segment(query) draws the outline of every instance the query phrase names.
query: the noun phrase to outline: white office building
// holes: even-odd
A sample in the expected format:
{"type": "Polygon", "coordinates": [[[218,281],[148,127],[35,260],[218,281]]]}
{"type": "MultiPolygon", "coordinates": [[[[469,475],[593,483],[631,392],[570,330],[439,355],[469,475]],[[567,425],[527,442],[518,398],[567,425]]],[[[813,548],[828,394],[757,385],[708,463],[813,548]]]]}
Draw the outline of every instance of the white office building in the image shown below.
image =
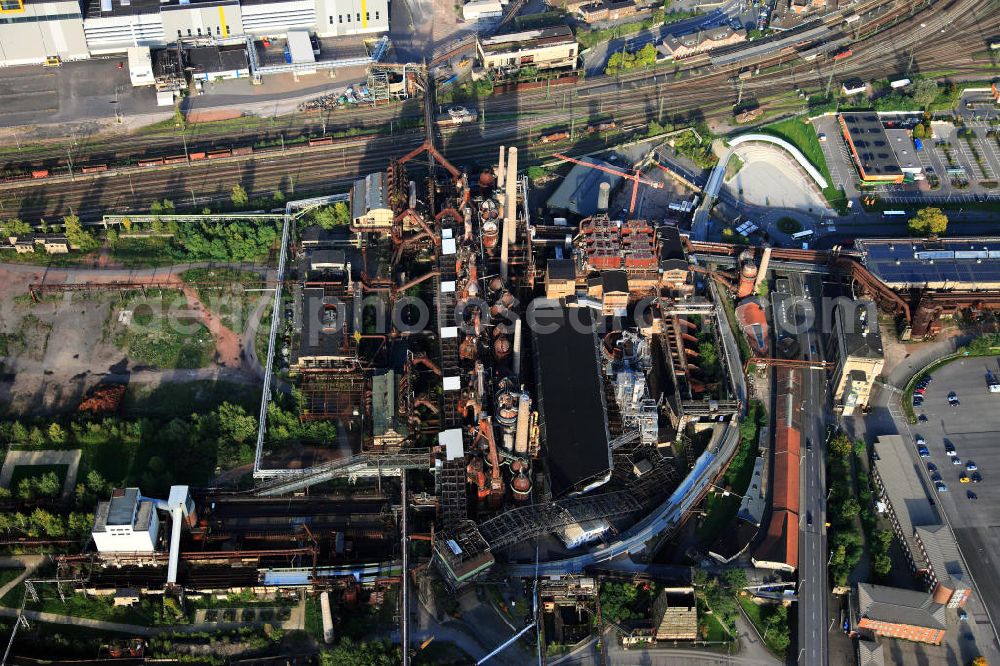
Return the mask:
{"type": "Polygon", "coordinates": [[[96,546],[99,552],[153,552],[156,547],[159,528],[159,520],[154,501],[142,498],[138,488],[114,489],[110,501],[98,503],[92,534],[96,546]]]}

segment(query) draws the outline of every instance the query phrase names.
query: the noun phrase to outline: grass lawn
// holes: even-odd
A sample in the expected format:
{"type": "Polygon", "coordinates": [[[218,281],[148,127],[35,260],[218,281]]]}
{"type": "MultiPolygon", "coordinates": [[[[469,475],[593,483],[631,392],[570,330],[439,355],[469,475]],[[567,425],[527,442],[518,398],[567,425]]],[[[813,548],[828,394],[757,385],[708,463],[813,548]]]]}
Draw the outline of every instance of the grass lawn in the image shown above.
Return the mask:
{"type": "Polygon", "coordinates": [[[40,599],[36,604],[29,599],[25,605],[26,609],[84,618],[146,626],[151,626],[154,622],[151,601],[145,601],[130,607],[114,607],[112,596],[100,597],[86,596],[82,594],[72,594],[66,597],[66,603],[60,600],[53,585],[40,585],[35,587],[39,591],[40,599]]]}
{"type": "Polygon", "coordinates": [[[62,464],[54,465],[18,465],[14,468],[11,479],[10,486],[11,491],[16,494],[20,482],[25,479],[37,479],[50,472],[55,473],[59,480],[60,486],[65,483],[66,474],[68,470],[68,465],[62,464]]]}
{"type": "Polygon", "coordinates": [[[151,267],[171,264],[175,261],[171,256],[172,244],[170,238],[160,237],[152,238],[120,238],[111,245],[111,255],[120,263],[129,267],[151,267]]]}
{"type": "Polygon", "coordinates": [[[323,643],[323,633],[321,603],[318,597],[311,597],[306,599],[305,605],[304,626],[305,632],[320,643],[323,643]]]}
{"type": "Polygon", "coordinates": [[[222,381],[201,380],[189,382],[167,383],[155,387],[133,384],[128,387],[122,406],[122,415],[127,418],[147,416],[169,417],[173,416],[186,417],[195,413],[204,413],[212,410],[223,402],[238,404],[252,412],[259,408],[260,394],[260,387],[222,381]]]}
{"type": "Polygon", "coordinates": [[[724,181],[728,182],[730,180],[742,169],[745,164],[744,160],[738,155],[732,154],[726,166],[726,170],[724,176],[724,181]]]}
{"type": "Polygon", "coordinates": [[[783,217],[778,220],[777,225],[781,231],[787,234],[791,234],[796,233],[802,230],[801,224],[795,219],[788,217],[783,217]]]}
{"type": "MultiPolygon", "coordinates": [[[[765,632],[765,611],[763,607],[744,597],[738,597],[738,601],[751,622],[757,629],[759,633],[763,636],[765,632]]],[[[765,643],[770,651],[780,656],[784,656],[785,651],[778,648],[771,643],[772,632],[768,632],[765,643]]],[[[773,632],[776,636],[778,632],[773,632]]]]}
{"type": "Polygon", "coordinates": [[[150,296],[132,301],[128,307],[134,311],[132,321],[127,327],[117,321],[117,310],[112,310],[112,316],[116,318],[111,325],[114,332],[113,342],[136,362],[164,369],[205,367],[211,363],[215,352],[215,341],[206,327],[195,319],[182,315],[188,307],[182,296],[171,294],[164,296],[150,296]]]}
{"type": "Polygon", "coordinates": [[[732,638],[723,626],[719,620],[714,614],[704,614],[703,618],[708,631],[703,640],[711,642],[727,642],[732,640],[732,638]]]}
{"type": "MultiPolygon", "coordinates": [[[[1,588],[14,580],[23,573],[24,569],[22,568],[5,568],[0,570],[0,588],[1,588]]],[[[3,598],[6,600],[11,595],[8,592],[8,596],[3,598]]],[[[18,593],[17,600],[19,604],[20,597],[18,593]]],[[[19,586],[14,588],[14,590],[19,590],[19,586]]]]}
{"type": "Polygon", "coordinates": [[[847,199],[843,192],[833,186],[832,178],[813,125],[807,122],[803,122],[803,118],[790,118],[761,128],[761,132],[784,139],[798,148],[804,156],[819,172],[828,183],[828,187],[823,190],[823,194],[832,207],[845,214],[847,209],[847,199]]]}

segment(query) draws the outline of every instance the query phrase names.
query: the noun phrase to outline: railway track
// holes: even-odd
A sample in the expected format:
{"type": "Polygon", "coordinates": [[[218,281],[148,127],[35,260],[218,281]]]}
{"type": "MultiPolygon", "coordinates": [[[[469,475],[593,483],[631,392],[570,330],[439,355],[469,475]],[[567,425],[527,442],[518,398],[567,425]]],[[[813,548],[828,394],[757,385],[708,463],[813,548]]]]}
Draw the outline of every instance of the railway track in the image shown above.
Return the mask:
{"type": "MultiPolygon", "coordinates": [[[[262,194],[278,190],[305,196],[349,184],[356,174],[384,168],[385,162],[422,142],[423,129],[412,129],[390,136],[343,140],[332,145],[270,153],[257,153],[249,157],[153,168],[148,170],[114,169],[82,177],[0,184],[1,216],[18,215],[26,219],[53,218],[72,210],[85,217],[146,208],[153,199],[167,198],[196,209],[228,199],[231,186],[239,182],[251,193],[262,194]]],[[[567,128],[575,122],[581,130],[591,118],[612,119],[620,126],[642,125],[662,114],[664,120],[691,119],[692,113],[726,109],[736,100],[737,86],[732,79],[745,65],[740,63],[707,71],[691,68],[684,79],[674,79],[672,71],[643,72],[614,81],[604,77],[588,80],[570,89],[540,89],[526,93],[489,98],[485,105],[487,125],[462,127],[442,133],[442,148],[455,162],[467,166],[481,165],[480,160],[490,160],[500,144],[526,146],[526,157],[533,161],[544,160],[562,146],[533,144],[541,129],[563,123],[567,128]]],[[[742,82],[744,94],[780,91],[854,76],[872,78],[886,75],[886,59],[906,60],[912,54],[914,68],[947,67],[969,77],[981,73],[968,54],[974,53],[980,36],[1000,29],[1000,13],[990,10],[990,0],[952,0],[933,4],[909,17],[904,23],[884,29],[877,40],[855,43],[853,56],[847,61],[800,62],[776,72],[767,72],[742,82]],[[954,39],[937,39],[942,28],[955,34],[954,39]]],[[[379,115],[363,122],[384,122],[389,110],[375,110],[379,115]]],[[[901,3],[900,11],[910,14],[911,3],[901,3]]]]}

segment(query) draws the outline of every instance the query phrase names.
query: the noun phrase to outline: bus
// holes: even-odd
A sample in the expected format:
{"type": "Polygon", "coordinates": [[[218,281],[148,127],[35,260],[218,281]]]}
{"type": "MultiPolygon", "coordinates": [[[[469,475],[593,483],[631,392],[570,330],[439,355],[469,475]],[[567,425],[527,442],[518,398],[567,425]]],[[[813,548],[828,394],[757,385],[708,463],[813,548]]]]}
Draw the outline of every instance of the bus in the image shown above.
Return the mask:
{"type": "Polygon", "coordinates": [[[906,211],[900,210],[886,210],[882,213],[884,217],[901,217],[907,215],[906,211]]]}
{"type": "Polygon", "coordinates": [[[804,230],[802,231],[791,234],[791,238],[796,239],[808,238],[814,235],[814,230],[804,230]]]}

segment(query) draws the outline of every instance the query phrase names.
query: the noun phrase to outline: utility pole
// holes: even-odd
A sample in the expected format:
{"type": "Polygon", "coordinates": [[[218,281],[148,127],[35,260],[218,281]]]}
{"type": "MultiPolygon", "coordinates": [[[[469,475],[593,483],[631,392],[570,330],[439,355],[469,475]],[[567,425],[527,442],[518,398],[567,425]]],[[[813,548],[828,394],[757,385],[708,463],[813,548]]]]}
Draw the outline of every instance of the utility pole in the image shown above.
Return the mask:
{"type": "Polygon", "coordinates": [[[71,153],[71,148],[67,145],[67,154],[68,164],[71,180],[75,181],[75,178],[73,170],[73,165],[71,153]]]}
{"type": "Polygon", "coordinates": [[[404,467],[401,471],[401,506],[402,514],[401,518],[402,538],[401,613],[401,634],[402,662],[403,666],[409,666],[410,661],[409,648],[409,586],[408,573],[409,559],[408,555],[407,492],[407,471],[404,467]]]}
{"type": "Polygon", "coordinates": [[[185,154],[185,158],[190,162],[188,147],[186,141],[186,125],[182,131],[182,138],[184,149],[185,154]]]}

